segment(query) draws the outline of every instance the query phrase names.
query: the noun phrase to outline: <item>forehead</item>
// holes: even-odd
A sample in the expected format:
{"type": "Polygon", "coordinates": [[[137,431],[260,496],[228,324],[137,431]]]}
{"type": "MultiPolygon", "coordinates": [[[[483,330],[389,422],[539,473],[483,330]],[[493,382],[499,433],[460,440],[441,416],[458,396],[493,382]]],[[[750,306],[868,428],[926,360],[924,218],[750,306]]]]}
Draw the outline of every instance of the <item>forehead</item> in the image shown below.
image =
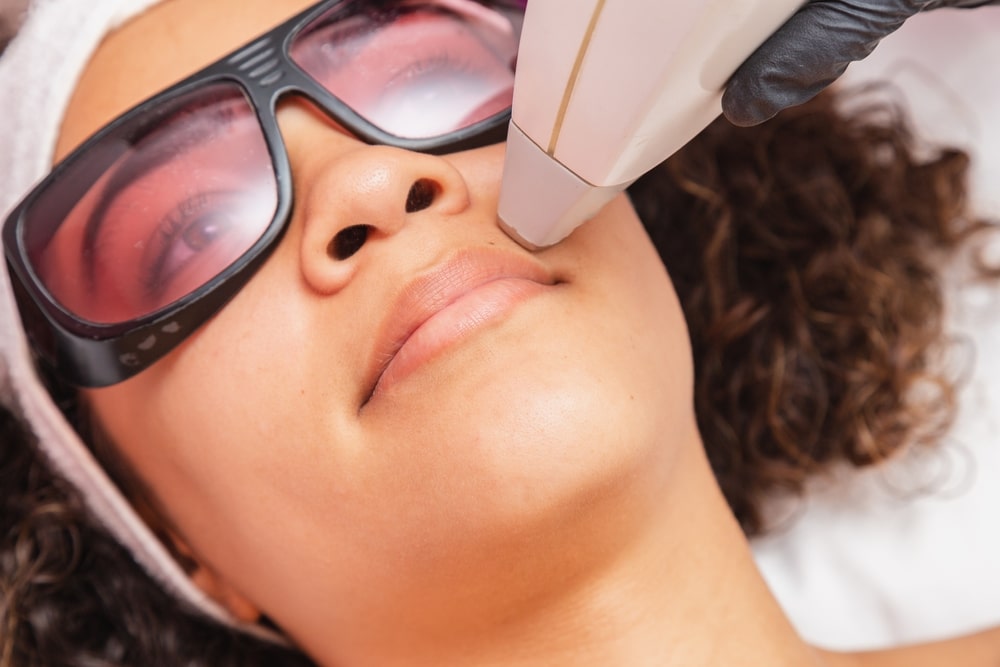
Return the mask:
{"type": "Polygon", "coordinates": [[[56,159],[61,158],[84,139],[123,111],[218,58],[292,15],[314,4],[316,0],[165,0],[107,36],[86,66],[65,114],[57,147],[56,159]]]}

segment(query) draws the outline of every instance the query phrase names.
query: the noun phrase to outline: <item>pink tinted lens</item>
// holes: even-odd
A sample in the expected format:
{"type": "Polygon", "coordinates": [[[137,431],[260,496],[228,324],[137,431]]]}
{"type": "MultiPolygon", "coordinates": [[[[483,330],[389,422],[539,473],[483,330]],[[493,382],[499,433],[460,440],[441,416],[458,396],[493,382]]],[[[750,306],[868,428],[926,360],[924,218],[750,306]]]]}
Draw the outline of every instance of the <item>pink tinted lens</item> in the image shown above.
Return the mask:
{"type": "Polygon", "coordinates": [[[257,118],[240,88],[222,83],[193,93],[151,113],[90,149],[65,177],[44,194],[46,200],[71,202],[57,225],[41,219],[49,211],[31,210],[25,229],[48,229],[26,235],[33,268],[48,291],[66,309],[82,319],[98,323],[119,323],[149,315],[196,291],[224,271],[259,240],[272,221],[277,207],[277,186],[270,156],[257,118]]]}
{"type": "Polygon", "coordinates": [[[511,106],[518,32],[505,16],[473,0],[426,0],[422,2],[388,2],[375,7],[359,2],[347,2],[325,13],[296,36],[291,48],[291,57],[306,72],[365,119],[386,132],[402,138],[431,138],[466,128],[511,106]]]}

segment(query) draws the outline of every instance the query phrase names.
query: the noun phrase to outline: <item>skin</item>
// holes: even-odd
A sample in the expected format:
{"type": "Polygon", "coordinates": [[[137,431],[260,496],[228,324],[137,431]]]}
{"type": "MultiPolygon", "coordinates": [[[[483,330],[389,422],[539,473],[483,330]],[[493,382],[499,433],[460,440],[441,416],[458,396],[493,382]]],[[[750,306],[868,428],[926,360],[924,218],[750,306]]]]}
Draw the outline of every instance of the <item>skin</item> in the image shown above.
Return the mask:
{"type": "MultiPolygon", "coordinates": [[[[199,563],[194,579],[241,618],[267,615],[321,665],[522,665],[863,664],[883,656],[836,656],[811,649],[799,639],[768,592],[707,466],[692,411],[692,360],[683,318],[668,277],[627,200],[621,196],[559,246],[532,255],[512,242],[497,226],[496,211],[503,145],[438,157],[361,144],[300,99],[286,99],[278,116],[293,168],[296,209],[285,237],[259,272],[220,313],[162,361],[125,383],[85,394],[93,412],[153,497],[179,544],[199,563]],[[431,355],[371,396],[370,360],[379,356],[377,335],[405,285],[443,262],[470,252],[530,264],[550,278],[549,283],[431,355]],[[325,248],[338,231],[359,223],[374,227],[365,245],[347,260],[332,259],[325,248]],[[418,178],[434,183],[436,195],[428,209],[405,213],[406,194],[418,178]]],[[[123,27],[104,41],[84,73],[63,124],[58,153],[65,153],[118,113],[311,3],[298,0],[169,0],[123,27]]]]}

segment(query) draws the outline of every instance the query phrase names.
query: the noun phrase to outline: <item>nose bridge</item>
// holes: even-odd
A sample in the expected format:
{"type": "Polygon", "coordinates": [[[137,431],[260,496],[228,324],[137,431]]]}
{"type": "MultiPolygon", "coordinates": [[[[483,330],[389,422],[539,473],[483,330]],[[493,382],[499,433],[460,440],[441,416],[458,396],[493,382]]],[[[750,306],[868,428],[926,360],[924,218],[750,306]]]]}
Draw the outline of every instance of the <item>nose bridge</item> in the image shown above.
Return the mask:
{"type": "Polygon", "coordinates": [[[433,204],[436,214],[445,215],[460,213],[468,203],[468,192],[463,176],[445,159],[386,146],[369,146],[344,137],[351,145],[338,155],[315,162],[305,160],[295,176],[298,180],[306,226],[327,226],[328,234],[345,225],[368,225],[384,235],[395,233],[407,222],[406,218],[417,211],[408,203],[414,190],[424,184],[431,186],[435,194],[433,204]]]}

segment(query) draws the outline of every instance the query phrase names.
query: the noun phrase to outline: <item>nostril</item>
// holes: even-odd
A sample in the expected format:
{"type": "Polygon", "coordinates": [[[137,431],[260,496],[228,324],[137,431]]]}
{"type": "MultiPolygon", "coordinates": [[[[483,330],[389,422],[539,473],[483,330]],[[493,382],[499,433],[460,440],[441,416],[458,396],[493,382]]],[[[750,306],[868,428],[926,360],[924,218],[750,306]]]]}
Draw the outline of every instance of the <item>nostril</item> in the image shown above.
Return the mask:
{"type": "Polygon", "coordinates": [[[333,258],[339,260],[344,260],[349,258],[359,251],[366,241],[368,237],[371,227],[368,225],[355,225],[346,228],[337,233],[330,242],[327,249],[328,255],[333,258]]]}
{"type": "Polygon", "coordinates": [[[406,213],[412,213],[421,211],[430,207],[438,193],[438,185],[434,182],[428,179],[418,179],[411,187],[408,193],[406,203],[406,213]]]}

